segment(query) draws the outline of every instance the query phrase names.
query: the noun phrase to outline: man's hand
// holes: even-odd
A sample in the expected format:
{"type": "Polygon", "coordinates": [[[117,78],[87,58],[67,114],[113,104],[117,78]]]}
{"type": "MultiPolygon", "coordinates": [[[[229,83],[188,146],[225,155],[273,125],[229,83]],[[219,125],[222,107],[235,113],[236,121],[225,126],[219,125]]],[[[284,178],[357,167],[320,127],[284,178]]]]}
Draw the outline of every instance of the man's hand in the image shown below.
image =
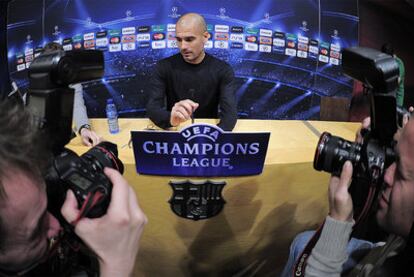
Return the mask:
{"type": "Polygon", "coordinates": [[[340,177],[332,176],[330,181],[329,188],[329,201],[330,211],[329,213],[331,217],[339,221],[353,221],[353,207],[351,195],[349,194],[348,189],[351,183],[353,169],[352,165],[350,161],[346,161],[343,166],[342,171],[340,177]]]}
{"type": "Polygon", "coordinates": [[[186,99],[175,103],[171,111],[170,122],[170,124],[175,127],[177,126],[181,123],[186,121],[191,118],[191,116],[196,109],[198,108],[199,104],[189,99],[186,99]]]}
{"type": "Polygon", "coordinates": [[[355,141],[359,143],[363,143],[363,139],[362,130],[366,129],[365,130],[370,128],[370,124],[371,120],[370,117],[367,117],[363,119],[361,126],[358,130],[356,134],[356,136],[355,141]]]}
{"type": "MultiPolygon", "coordinates": [[[[102,217],[93,219],[89,218],[82,218],[75,227],[75,233],[98,255],[100,262],[101,276],[130,276],[134,266],[136,257],[139,247],[139,240],[143,231],[144,226],[147,222],[147,218],[140,208],[134,191],[118,171],[109,168],[105,168],[104,173],[110,180],[113,185],[111,201],[106,214],[102,217]]],[[[68,222],[72,222],[77,218],[79,211],[77,201],[72,191],[69,190],[61,210],[63,216],[68,222]]]]}
{"type": "Polygon", "coordinates": [[[93,131],[86,128],[82,128],[80,132],[82,143],[87,146],[94,146],[101,142],[101,138],[93,131]]]}

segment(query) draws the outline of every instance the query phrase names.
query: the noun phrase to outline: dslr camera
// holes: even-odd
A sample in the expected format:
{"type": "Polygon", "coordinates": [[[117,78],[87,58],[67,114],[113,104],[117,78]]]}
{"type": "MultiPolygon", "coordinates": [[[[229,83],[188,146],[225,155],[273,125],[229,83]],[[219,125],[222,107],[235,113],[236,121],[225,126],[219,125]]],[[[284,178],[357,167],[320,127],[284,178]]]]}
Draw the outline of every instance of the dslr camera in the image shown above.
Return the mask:
{"type": "Polygon", "coordinates": [[[397,130],[398,126],[402,124],[402,118],[407,111],[397,107],[396,102],[396,92],[398,85],[399,68],[397,63],[394,58],[386,54],[370,48],[358,47],[351,47],[343,50],[342,54],[343,60],[342,66],[345,74],[354,79],[361,81],[368,89],[368,93],[370,101],[370,106],[371,126],[369,130],[363,130],[362,134],[363,138],[363,143],[351,142],[326,132],[321,135],[315,152],[313,165],[316,170],[329,172],[335,175],[339,176],[343,165],[347,159],[352,162],[354,170],[353,172],[354,178],[359,178],[369,184],[377,186],[382,185],[383,177],[386,168],[395,161],[394,147],[395,143],[393,136],[397,130]]]}
{"type": "Polygon", "coordinates": [[[111,167],[123,173],[123,164],[118,158],[117,146],[109,142],[102,142],[80,156],[65,147],[72,137],[72,124],[74,91],[69,84],[101,78],[104,72],[104,61],[102,52],[97,50],[71,51],[57,50],[39,55],[32,63],[29,69],[29,90],[27,106],[33,116],[36,125],[50,146],[53,154],[50,164],[44,176],[47,186],[48,201],[49,205],[48,209],[65,225],[64,220],[60,213],[60,209],[65,199],[66,191],[71,188],[77,198],[80,209],[84,210],[83,216],[92,218],[99,217],[106,213],[111,198],[112,184],[103,172],[104,167],[111,167]]]}

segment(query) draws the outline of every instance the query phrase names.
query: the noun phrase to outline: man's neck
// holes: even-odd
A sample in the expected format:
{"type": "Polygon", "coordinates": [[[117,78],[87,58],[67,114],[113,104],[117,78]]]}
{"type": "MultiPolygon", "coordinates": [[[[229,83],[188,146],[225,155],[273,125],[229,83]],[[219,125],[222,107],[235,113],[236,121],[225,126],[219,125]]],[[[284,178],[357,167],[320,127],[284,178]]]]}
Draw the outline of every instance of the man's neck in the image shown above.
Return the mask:
{"type": "Polygon", "coordinates": [[[196,65],[201,63],[204,59],[206,55],[204,51],[203,50],[199,57],[197,57],[197,59],[192,62],[188,62],[188,63],[196,65]]]}

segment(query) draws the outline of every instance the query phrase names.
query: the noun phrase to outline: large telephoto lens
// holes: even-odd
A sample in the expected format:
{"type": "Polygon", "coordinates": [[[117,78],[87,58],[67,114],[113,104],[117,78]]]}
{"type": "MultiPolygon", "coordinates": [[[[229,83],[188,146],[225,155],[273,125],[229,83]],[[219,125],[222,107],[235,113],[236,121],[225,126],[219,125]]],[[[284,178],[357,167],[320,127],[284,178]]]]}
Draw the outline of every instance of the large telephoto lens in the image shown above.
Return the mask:
{"type": "Polygon", "coordinates": [[[124,169],[123,163],[119,160],[118,156],[117,145],[107,141],[104,141],[93,147],[81,156],[81,158],[88,161],[92,164],[94,168],[102,170],[106,167],[113,168],[117,170],[123,175],[124,169]]]}
{"type": "Polygon", "coordinates": [[[315,169],[319,171],[324,171],[335,174],[339,175],[342,169],[343,164],[348,160],[350,160],[354,167],[361,159],[361,144],[351,142],[336,136],[332,136],[329,132],[324,132],[320,137],[315,153],[314,160],[313,164],[315,169]]]}

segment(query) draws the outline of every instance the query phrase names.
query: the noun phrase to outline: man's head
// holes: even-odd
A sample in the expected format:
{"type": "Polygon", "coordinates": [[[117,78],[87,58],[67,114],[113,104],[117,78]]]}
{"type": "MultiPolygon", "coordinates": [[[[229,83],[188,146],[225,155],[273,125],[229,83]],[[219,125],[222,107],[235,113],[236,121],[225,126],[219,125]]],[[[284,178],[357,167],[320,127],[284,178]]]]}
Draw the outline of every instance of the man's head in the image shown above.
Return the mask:
{"type": "Polygon", "coordinates": [[[204,50],[204,45],[207,41],[209,36],[204,18],[200,15],[195,13],[189,13],[180,17],[176,24],[176,36],[178,47],[180,50],[180,52],[186,62],[194,64],[198,64],[203,60],[205,55],[204,50]]]}
{"type": "Polygon", "coordinates": [[[384,179],[386,186],[380,197],[378,210],[376,214],[377,220],[380,226],[387,231],[404,237],[408,236],[412,225],[414,221],[414,120],[410,120],[404,128],[399,139],[396,147],[397,159],[385,172],[384,179]]]}
{"type": "Polygon", "coordinates": [[[58,234],[60,226],[56,219],[46,210],[47,204],[45,186],[42,176],[42,172],[46,165],[49,156],[39,134],[32,124],[30,115],[27,111],[23,110],[23,106],[14,104],[9,101],[2,101],[0,105],[0,231],[0,270],[19,271],[26,269],[44,258],[48,248],[48,239],[58,234]]]}
{"type": "Polygon", "coordinates": [[[50,42],[46,44],[43,49],[44,53],[48,53],[53,51],[62,50],[63,50],[63,46],[60,44],[56,42],[50,42]]]}

